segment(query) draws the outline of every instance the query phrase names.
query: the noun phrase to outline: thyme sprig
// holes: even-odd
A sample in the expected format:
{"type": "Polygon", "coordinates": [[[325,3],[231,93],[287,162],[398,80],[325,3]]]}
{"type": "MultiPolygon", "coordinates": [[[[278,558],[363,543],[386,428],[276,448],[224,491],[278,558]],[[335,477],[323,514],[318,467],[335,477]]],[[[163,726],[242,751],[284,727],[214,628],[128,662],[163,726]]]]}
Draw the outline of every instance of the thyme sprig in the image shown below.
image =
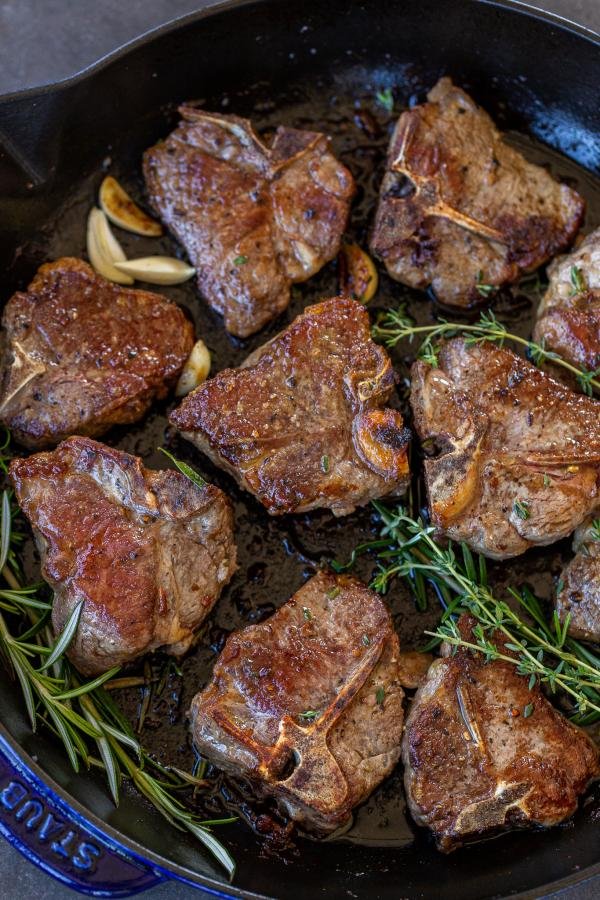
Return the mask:
{"type": "Polygon", "coordinates": [[[498,320],[492,311],[482,312],[477,323],[454,323],[441,319],[434,325],[417,325],[406,312],[406,307],[402,307],[384,312],[373,328],[373,337],[391,348],[402,340],[407,338],[411,343],[416,336],[424,337],[418,356],[432,365],[437,365],[440,340],[465,334],[469,345],[485,342],[494,343],[502,347],[507,340],[524,348],[529,358],[538,366],[550,362],[568,371],[574,376],[585,395],[592,396],[594,388],[600,392],[600,368],[593,371],[582,370],[564,359],[557,353],[546,348],[543,343],[536,342],[510,332],[504,324],[498,320]]]}
{"type": "Polygon", "coordinates": [[[421,606],[426,602],[427,584],[434,588],[444,608],[440,623],[434,632],[426,631],[437,643],[444,641],[454,647],[464,647],[482,653],[487,660],[502,660],[515,666],[518,673],[529,678],[530,688],[537,682],[546,685],[552,692],[563,691],[571,700],[573,720],[587,724],[600,718],[600,658],[568,636],[569,616],[562,623],[555,611],[549,623],[538,599],[527,589],[508,591],[516,608],[497,596],[489,586],[485,558],[472,553],[466,545],[442,547],[433,538],[434,528],[408,515],[401,506],[391,509],[374,502],[381,521],[379,538],[358,548],[353,556],[370,551],[375,551],[378,567],[371,586],[377,591],[384,594],[394,578],[404,578],[410,583],[421,606]],[[466,612],[476,619],[472,641],[464,640],[457,626],[457,618],[466,612]]]}
{"type": "MultiPolygon", "coordinates": [[[[91,680],[81,680],[64,655],[76,631],[81,611],[81,603],[76,606],[58,638],[54,639],[49,625],[52,603],[42,598],[39,587],[24,587],[15,547],[13,524],[16,510],[8,491],[3,491],[0,500],[0,652],[19,682],[33,732],[42,724],[60,738],[73,768],[77,773],[83,766],[103,768],[114,803],[118,806],[122,781],[127,776],[135,786],[174,827],[191,832],[213,855],[232,877],[235,870],[234,860],[210,830],[212,826],[229,822],[234,819],[204,820],[189,809],[174,793],[190,787],[189,777],[162,765],[150,756],[136,738],[129,722],[120,711],[104,687],[120,669],[116,667],[91,680]]],[[[0,450],[0,468],[5,467],[8,451],[8,441],[0,450]]]]}

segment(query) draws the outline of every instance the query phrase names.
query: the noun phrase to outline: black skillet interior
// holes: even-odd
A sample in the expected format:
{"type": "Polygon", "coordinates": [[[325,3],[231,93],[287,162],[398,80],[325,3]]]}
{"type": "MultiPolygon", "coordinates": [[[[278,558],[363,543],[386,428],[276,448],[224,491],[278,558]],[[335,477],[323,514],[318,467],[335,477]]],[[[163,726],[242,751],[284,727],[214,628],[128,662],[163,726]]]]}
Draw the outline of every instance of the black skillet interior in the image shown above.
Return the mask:
{"type": "MultiPolygon", "coordinates": [[[[0,105],[0,140],[11,152],[0,155],[0,266],[3,300],[25,285],[41,262],[63,255],[85,256],[85,219],[105,170],[113,173],[143,202],[140,154],[175,123],[177,101],[195,99],[210,107],[249,116],[265,132],[280,122],[327,131],[360,184],[349,231],[364,245],[392,119],[374,98],[378,89],[394,87],[397,111],[420,99],[441,74],[449,74],[485,106],[529,157],[548,166],[559,177],[573,181],[589,201],[586,229],[600,224],[600,190],[593,172],[600,170],[600,109],[598,105],[598,45],[594,40],[511,5],[464,0],[350,3],[341,0],[234,4],[161,33],[89,74],[63,86],[7,100],[0,105]]],[[[528,891],[600,866],[598,835],[600,792],[592,792],[574,822],[550,832],[512,834],[445,857],[406,818],[399,771],[358,812],[354,826],[345,838],[321,843],[296,836],[282,842],[277,820],[247,804],[243,791],[215,777],[215,791],[200,801],[211,815],[230,802],[255,828],[241,822],[219,831],[239,864],[234,890],[279,897],[397,897],[484,898],[528,891]]],[[[152,467],[165,463],[154,449],[164,443],[225,489],[235,501],[240,568],[184,666],[184,681],[173,675],[164,694],[151,703],[141,739],[166,762],[186,767],[193,761],[184,716],[192,695],[204,682],[229,630],[263,618],[289,596],[324,558],[343,558],[374,526],[368,509],[338,522],[328,514],[273,520],[182,440],[165,430],[165,407],[157,409],[136,429],[112,431],[106,441],[142,455],[152,467]]],[[[72,775],[59,747],[42,735],[31,737],[14,684],[6,677],[0,685],[1,720],[27,753],[35,754],[50,777],[105,824],[191,879],[221,879],[221,874],[189,838],[171,830],[155,812],[132,794],[114,810],[99,779],[72,775]]],[[[200,302],[191,284],[161,290],[186,307],[213,353],[213,371],[234,364],[282,327],[308,303],[337,292],[334,265],[297,290],[288,313],[246,343],[227,338],[219,319],[200,302]]],[[[497,582],[531,580],[548,597],[565,547],[494,569],[497,582]]],[[[404,646],[414,646],[438,613],[417,614],[409,595],[398,586],[388,596],[404,646]]],[[[516,290],[498,299],[496,313],[524,333],[529,330],[535,294],[516,290]]],[[[432,302],[382,277],[376,306],[389,306],[405,300],[419,320],[432,320],[432,302]]],[[[119,232],[128,256],[179,252],[169,238],[151,241],[119,232]]],[[[132,719],[139,715],[139,693],[119,697],[132,719]]],[[[364,561],[359,573],[368,578],[373,564],[364,561]]]]}

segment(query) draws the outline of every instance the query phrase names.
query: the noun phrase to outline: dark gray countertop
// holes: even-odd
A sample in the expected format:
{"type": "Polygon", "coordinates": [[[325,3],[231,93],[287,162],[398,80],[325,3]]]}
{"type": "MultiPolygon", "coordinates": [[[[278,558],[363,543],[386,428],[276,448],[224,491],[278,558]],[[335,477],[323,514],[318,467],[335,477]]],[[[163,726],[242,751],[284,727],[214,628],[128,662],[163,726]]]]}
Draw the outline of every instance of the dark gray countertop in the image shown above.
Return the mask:
{"type": "MultiPolygon", "coordinates": [[[[100,0],[0,0],[0,94],[23,88],[52,82],[75,73],[124,43],[165,22],[211,4],[199,0],[100,0]]],[[[0,840],[0,870],[2,877],[1,898],[36,898],[40,900],[67,900],[74,897],[73,893],[52,880],[35,868],[6,843],[0,840]]],[[[554,12],[600,32],[600,0],[539,0],[531,5],[554,12]]],[[[156,887],[148,893],[148,900],[185,900],[203,896],[196,890],[173,882],[156,887]]],[[[597,900],[600,895],[600,881],[596,880],[590,884],[551,895],[554,900],[597,900]]]]}

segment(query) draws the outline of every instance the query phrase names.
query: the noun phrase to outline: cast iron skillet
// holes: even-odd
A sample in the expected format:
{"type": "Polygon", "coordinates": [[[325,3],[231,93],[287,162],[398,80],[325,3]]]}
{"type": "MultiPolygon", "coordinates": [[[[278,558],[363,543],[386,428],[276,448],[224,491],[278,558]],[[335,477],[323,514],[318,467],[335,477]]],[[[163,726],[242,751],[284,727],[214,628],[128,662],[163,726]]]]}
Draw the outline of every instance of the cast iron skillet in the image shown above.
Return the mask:
{"type": "MultiPolygon", "coordinates": [[[[0,102],[0,263],[2,300],[27,283],[39,263],[62,254],[85,254],[84,221],[106,168],[143,200],[138,164],[143,150],[173,126],[177,101],[201,98],[207,106],[251,116],[261,130],[282,122],[329,131],[337,151],[356,174],[360,187],[349,231],[363,243],[375,199],[391,120],[374,102],[375,91],[394,85],[397,108],[420,99],[441,74],[449,74],[486,106],[524,152],[560,177],[574,180],[590,202],[586,227],[599,225],[600,116],[598,39],[588,32],[514,3],[479,0],[372,1],[364,5],[341,0],[228,2],[154,32],[81,75],[53,87],[8,97],[0,102]]],[[[434,850],[429,837],[406,819],[400,772],[391,777],[358,813],[354,827],[343,841],[316,842],[296,836],[282,848],[257,835],[255,808],[237,788],[215,776],[215,790],[198,801],[211,813],[231,804],[256,830],[241,822],[219,831],[239,864],[232,887],[192,839],[173,830],[135,794],[126,794],[118,810],[112,806],[100,778],[73,775],[60,748],[44,734],[31,736],[18,690],[7,675],[0,685],[0,830],[36,862],[61,879],[87,893],[122,895],[174,876],[226,896],[395,898],[424,896],[478,898],[537,893],[600,874],[600,793],[592,791],[573,823],[555,830],[508,835],[444,857],[434,850]]],[[[265,617],[310,575],[323,557],[343,556],[374,527],[368,510],[338,522],[327,513],[273,520],[183,441],[165,432],[165,406],[157,408],[139,428],[112,431],[106,441],[141,454],[151,466],[165,464],[154,448],[165,442],[227,491],[235,501],[240,570],[184,667],[184,681],[173,678],[166,695],[152,707],[141,739],[165,761],[188,767],[192,760],[184,715],[191,696],[203,683],[228,630],[265,617]]],[[[307,303],[336,292],[335,266],[329,266],[313,281],[297,289],[288,314],[248,342],[231,340],[189,285],[163,291],[186,307],[213,352],[214,370],[236,363],[289,321],[307,303]]],[[[416,615],[410,597],[398,586],[388,597],[404,646],[413,646],[438,614],[416,615]]],[[[546,597],[564,546],[511,563],[510,577],[531,580],[546,597]]],[[[419,319],[432,318],[431,303],[383,277],[377,303],[384,306],[406,300],[419,319]]],[[[524,332],[530,327],[532,296],[500,297],[498,313],[524,332]]],[[[129,256],[175,251],[169,238],[153,242],[120,233],[129,256]]],[[[125,694],[119,699],[132,717],[137,715],[138,696],[125,694]]],[[[370,563],[364,562],[359,573],[368,579],[370,563]]],[[[29,547],[30,569],[35,574],[35,559],[29,547]]]]}

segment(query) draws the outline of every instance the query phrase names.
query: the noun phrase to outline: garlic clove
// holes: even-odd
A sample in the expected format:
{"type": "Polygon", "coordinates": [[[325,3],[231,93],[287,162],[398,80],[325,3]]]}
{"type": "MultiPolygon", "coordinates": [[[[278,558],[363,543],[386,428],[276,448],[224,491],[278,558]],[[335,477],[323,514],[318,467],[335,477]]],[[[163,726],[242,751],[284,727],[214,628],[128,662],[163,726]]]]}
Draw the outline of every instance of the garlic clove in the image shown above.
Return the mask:
{"type": "Polygon", "coordinates": [[[195,344],[185,364],[178,381],[175,391],[176,396],[181,397],[188,394],[206,380],[210,371],[211,361],[210,352],[203,341],[200,338],[195,344]]]}
{"type": "Polygon", "coordinates": [[[99,193],[100,206],[108,218],[116,225],[124,229],[139,235],[153,237],[161,236],[163,232],[162,226],[146,214],[112,176],[106,176],[101,185],[99,193]]]}
{"type": "Polygon", "coordinates": [[[134,280],[130,275],[115,268],[115,263],[126,261],[126,255],[111,230],[107,219],[103,211],[93,207],[88,216],[87,231],[87,253],[91,264],[97,273],[111,281],[125,285],[132,285],[134,280]]]}
{"type": "Polygon", "coordinates": [[[362,410],[354,419],[352,431],[354,447],[361,459],[374,471],[383,477],[399,480],[409,476],[408,449],[410,433],[404,426],[402,417],[399,412],[390,408],[362,410]]]}
{"type": "Polygon", "coordinates": [[[163,256],[151,256],[132,260],[120,261],[115,264],[120,271],[135,278],[152,284],[167,285],[174,285],[186,281],[194,275],[196,270],[179,259],[163,256]]]}
{"type": "Polygon", "coordinates": [[[341,249],[338,260],[338,266],[340,282],[340,293],[355,298],[365,305],[372,299],[378,289],[378,275],[377,270],[370,256],[356,244],[346,244],[341,249]]]}

